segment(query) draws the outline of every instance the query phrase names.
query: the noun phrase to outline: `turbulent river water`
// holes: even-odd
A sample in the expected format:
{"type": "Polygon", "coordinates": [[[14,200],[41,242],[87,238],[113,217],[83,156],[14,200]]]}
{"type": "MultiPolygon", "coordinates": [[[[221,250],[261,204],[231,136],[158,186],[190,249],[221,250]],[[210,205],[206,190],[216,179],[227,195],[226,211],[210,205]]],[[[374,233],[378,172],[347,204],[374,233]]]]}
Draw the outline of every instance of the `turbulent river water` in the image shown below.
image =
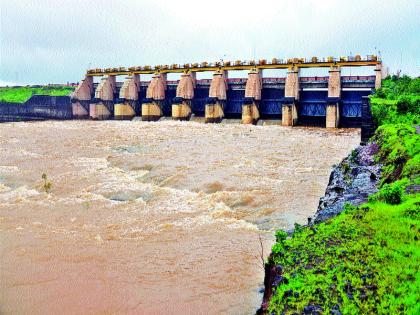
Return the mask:
{"type": "Polygon", "coordinates": [[[210,125],[195,122],[87,121],[48,121],[31,123],[0,123],[0,314],[253,314],[260,303],[263,278],[260,236],[266,257],[273,242],[273,232],[280,228],[291,228],[295,222],[304,223],[315,212],[320,196],[324,193],[332,165],[346,156],[359,142],[359,131],[354,129],[336,130],[313,128],[227,124],[210,125]],[[52,184],[48,194],[45,189],[48,182],[52,184]]]}

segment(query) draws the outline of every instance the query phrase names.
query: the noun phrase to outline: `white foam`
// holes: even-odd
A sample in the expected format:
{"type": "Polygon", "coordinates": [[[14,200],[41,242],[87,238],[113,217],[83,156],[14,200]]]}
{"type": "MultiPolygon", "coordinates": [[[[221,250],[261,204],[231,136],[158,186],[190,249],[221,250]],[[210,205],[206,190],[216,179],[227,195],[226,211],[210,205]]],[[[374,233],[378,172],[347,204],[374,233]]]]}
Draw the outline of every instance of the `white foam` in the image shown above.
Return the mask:
{"type": "Polygon", "coordinates": [[[37,190],[31,189],[29,189],[25,186],[21,186],[13,190],[6,190],[5,192],[1,193],[0,194],[0,201],[5,202],[5,203],[9,202],[15,203],[25,201],[30,198],[36,196],[40,194],[37,190]]]}
{"type": "Polygon", "coordinates": [[[14,173],[19,171],[19,168],[16,166],[1,166],[0,164],[0,172],[3,173],[14,173]]]}
{"type": "Polygon", "coordinates": [[[106,158],[97,158],[82,157],[75,159],[73,158],[69,159],[69,164],[76,167],[83,168],[83,171],[88,172],[94,172],[100,169],[108,168],[109,164],[109,163],[106,158]]]}

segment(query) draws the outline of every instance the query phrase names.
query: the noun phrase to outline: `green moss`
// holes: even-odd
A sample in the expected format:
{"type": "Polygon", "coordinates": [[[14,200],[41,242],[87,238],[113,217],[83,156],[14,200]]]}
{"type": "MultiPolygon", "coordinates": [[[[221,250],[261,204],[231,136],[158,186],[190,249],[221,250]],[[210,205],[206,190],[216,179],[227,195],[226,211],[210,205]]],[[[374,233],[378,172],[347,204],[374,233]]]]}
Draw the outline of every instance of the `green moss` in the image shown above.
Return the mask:
{"type": "Polygon", "coordinates": [[[31,87],[0,87],[0,102],[24,103],[27,100],[33,95],[37,94],[38,95],[63,96],[69,95],[74,89],[73,87],[65,86],[45,86],[37,88],[31,87]]]}

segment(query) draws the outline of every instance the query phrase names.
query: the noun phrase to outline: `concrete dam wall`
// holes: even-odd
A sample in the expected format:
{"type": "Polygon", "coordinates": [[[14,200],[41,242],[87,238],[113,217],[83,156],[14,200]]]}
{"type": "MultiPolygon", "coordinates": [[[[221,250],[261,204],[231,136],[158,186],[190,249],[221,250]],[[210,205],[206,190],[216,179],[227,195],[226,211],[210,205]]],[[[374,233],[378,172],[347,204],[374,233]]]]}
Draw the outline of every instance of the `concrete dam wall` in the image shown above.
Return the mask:
{"type": "Polygon", "coordinates": [[[69,96],[52,96],[34,95],[24,103],[14,103],[0,102],[0,122],[15,121],[31,121],[51,119],[60,120],[73,118],[72,112],[72,108],[69,96]]]}
{"type": "MultiPolygon", "coordinates": [[[[75,101],[69,96],[50,96],[34,95],[24,103],[0,103],[0,121],[24,121],[54,119],[74,119],[81,118],[76,116],[72,110],[75,101]]],[[[307,126],[326,126],[326,122],[328,99],[328,77],[302,77],[300,80],[299,99],[296,103],[297,114],[298,118],[297,124],[307,126]]],[[[348,76],[341,79],[341,98],[338,102],[339,120],[339,127],[362,127],[362,98],[371,94],[374,87],[375,76],[348,76]]],[[[282,121],[282,107],[285,102],[285,78],[264,78],[262,81],[261,94],[258,104],[259,118],[282,121]]],[[[243,105],[246,101],[246,91],[247,79],[243,78],[227,79],[226,99],[224,103],[224,118],[241,118],[243,105]]],[[[191,113],[199,117],[205,117],[205,110],[209,95],[211,80],[196,80],[193,92],[193,97],[190,101],[191,113]]],[[[164,98],[160,102],[161,112],[159,116],[168,117],[173,116],[172,107],[178,103],[177,91],[180,84],[176,81],[167,81],[164,98]]],[[[133,111],[124,119],[130,119],[136,116],[142,116],[142,104],[148,103],[147,92],[149,82],[139,82],[136,101],[129,103],[133,111]]],[[[119,97],[124,86],[123,82],[116,82],[115,93],[107,105],[115,112],[115,104],[123,103],[125,100],[119,97]]],[[[87,114],[90,104],[96,101],[91,99],[85,102],[87,114]]],[[[93,84],[92,90],[98,89],[99,84],[93,84]]],[[[118,114],[108,117],[117,119],[118,114]]]]}
{"type": "MultiPolygon", "coordinates": [[[[192,115],[206,118],[207,122],[217,122],[224,118],[242,118],[244,123],[245,112],[249,113],[247,106],[255,106],[254,111],[258,111],[258,117],[254,117],[247,123],[254,123],[259,119],[272,119],[282,121],[284,114],[283,107],[289,103],[293,103],[298,118],[293,124],[313,126],[327,126],[328,106],[333,105],[338,109],[333,118],[333,127],[361,127],[362,97],[371,94],[375,86],[375,76],[342,76],[339,82],[339,96],[331,98],[329,90],[331,86],[329,77],[300,77],[296,97],[285,97],[286,93],[287,78],[262,78],[257,90],[251,90],[255,85],[249,83],[249,78],[225,78],[221,80],[209,79],[197,80],[184,84],[182,78],[178,81],[167,81],[161,77],[154,77],[154,83],[146,81],[138,81],[138,87],[128,94],[126,88],[134,80],[130,76],[123,82],[116,82],[115,87],[110,86],[110,92],[107,99],[96,97],[101,95],[98,91],[104,89],[105,84],[91,82],[88,90],[84,91],[86,99],[72,97],[74,118],[113,119],[131,119],[135,116],[141,116],[143,120],[157,120],[161,117],[188,120],[192,115]],[[211,106],[216,107],[220,105],[218,117],[209,117],[215,113],[205,109],[211,106]],[[99,117],[95,112],[106,111],[106,116],[99,117]],[[220,94],[220,84],[224,81],[224,93],[220,94]],[[188,86],[189,92],[184,88],[188,86]],[[252,97],[253,93],[257,98],[252,97]]],[[[75,94],[81,94],[80,88],[75,94]]],[[[86,86],[81,82],[80,87],[86,86]]]]}
{"type": "Polygon", "coordinates": [[[206,123],[219,123],[225,118],[241,118],[242,124],[256,124],[260,118],[281,119],[282,126],[293,126],[299,124],[324,126],[328,128],[336,128],[340,126],[360,126],[361,108],[361,98],[381,86],[382,72],[382,61],[373,55],[367,55],[365,59],[358,55],[338,58],[329,57],[321,59],[314,57],[310,59],[300,58],[292,58],[285,60],[273,58],[271,62],[264,59],[258,60],[226,62],[163,65],[125,68],[88,69],[85,77],[76,89],[72,97],[73,115],[77,118],[108,119],[131,119],[137,114],[147,121],[155,121],[164,116],[170,116],[176,120],[189,120],[192,115],[204,117],[206,123]],[[375,76],[342,76],[342,67],[374,67],[375,76]],[[301,70],[305,68],[329,68],[327,77],[300,77],[301,70]],[[265,69],[287,69],[286,77],[266,78],[262,74],[265,69]],[[230,79],[230,72],[248,70],[248,78],[230,79]],[[196,80],[199,72],[212,72],[212,80],[196,80]],[[167,81],[167,75],[171,73],[181,73],[181,78],[177,81],[167,81]],[[139,77],[144,74],[153,74],[151,82],[141,82],[139,77]],[[117,77],[125,76],[122,85],[117,82],[117,77]],[[100,84],[94,83],[94,77],[100,77],[100,84]]]}

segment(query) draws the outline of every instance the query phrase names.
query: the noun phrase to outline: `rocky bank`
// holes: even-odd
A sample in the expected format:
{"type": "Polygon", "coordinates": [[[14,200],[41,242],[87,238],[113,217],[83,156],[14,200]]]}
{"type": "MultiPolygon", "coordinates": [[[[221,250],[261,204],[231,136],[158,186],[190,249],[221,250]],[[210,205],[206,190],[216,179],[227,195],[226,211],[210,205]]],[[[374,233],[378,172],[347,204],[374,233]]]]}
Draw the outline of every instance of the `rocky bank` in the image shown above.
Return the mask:
{"type": "MultiPolygon", "coordinates": [[[[377,192],[381,173],[381,164],[375,163],[374,156],[378,151],[378,146],[374,143],[369,143],[366,145],[358,147],[338,165],[333,168],[324,196],[320,198],[319,206],[313,218],[308,218],[308,224],[315,225],[331,218],[341,213],[344,209],[345,203],[357,206],[367,201],[368,196],[377,192]]],[[[256,314],[265,314],[271,297],[275,288],[283,281],[281,266],[277,266],[272,264],[266,264],[264,284],[265,288],[262,305],[256,314]]],[[[316,310],[308,309],[308,314],[312,314],[316,310]]]]}

